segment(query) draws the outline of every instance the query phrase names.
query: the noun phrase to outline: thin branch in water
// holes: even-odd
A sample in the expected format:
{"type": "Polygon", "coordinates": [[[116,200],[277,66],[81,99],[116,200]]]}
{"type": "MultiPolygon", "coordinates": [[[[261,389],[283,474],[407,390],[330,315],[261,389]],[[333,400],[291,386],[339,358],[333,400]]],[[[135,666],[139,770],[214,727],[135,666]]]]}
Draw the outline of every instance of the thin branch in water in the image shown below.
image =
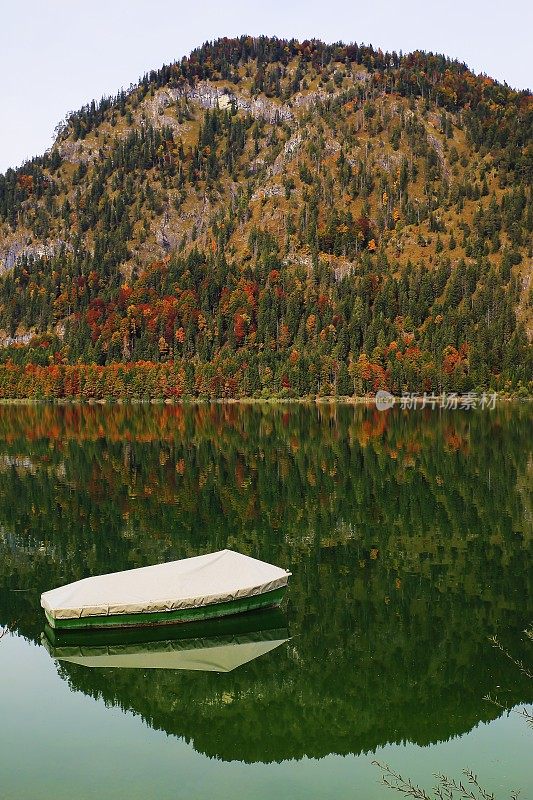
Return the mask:
{"type": "MultiPolygon", "coordinates": [[[[524,675],[530,679],[533,679],[533,674],[524,664],[521,660],[515,659],[505,647],[501,643],[496,635],[488,638],[494,648],[500,650],[524,675]]],[[[525,632],[529,639],[533,638],[532,634],[528,629],[525,632]]]]}
{"type": "MultiPolygon", "coordinates": [[[[375,760],[371,764],[378,766],[382,772],[382,781],[384,785],[416,800],[495,800],[494,794],[488,791],[481,786],[475,773],[469,770],[462,770],[466,780],[458,780],[442,774],[435,774],[438,784],[432,789],[433,794],[428,794],[425,789],[412,782],[409,778],[405,778],[388,765],[375,760]]],[[[510,800],[518,800],[519,791],[512,791],[510,795],[510,800]]]]}
{"type": "Polygon", "coordinates": [[[382,772],[382,781],[385,786],[398,791],[407,796],[415,798],[418,800],[433,800],[425,791],[425,790],[417,785],[413,784],[409,778],[404,778],[401,774],[394,771],[389,765],[381,763],[375,760],[371,764],[378,766],[382,772]]]}
{"type": "Polygon", "coordinates": [[[529,725],[533,726],[533,714],[525,707],[521,709],[514,708],[500,702],[497,696],[493,697],[490,693],[483,697],[483,699],[491,703],[500,709],[509,713],[513,713],[518,715],[525,719],[529,725]]]}

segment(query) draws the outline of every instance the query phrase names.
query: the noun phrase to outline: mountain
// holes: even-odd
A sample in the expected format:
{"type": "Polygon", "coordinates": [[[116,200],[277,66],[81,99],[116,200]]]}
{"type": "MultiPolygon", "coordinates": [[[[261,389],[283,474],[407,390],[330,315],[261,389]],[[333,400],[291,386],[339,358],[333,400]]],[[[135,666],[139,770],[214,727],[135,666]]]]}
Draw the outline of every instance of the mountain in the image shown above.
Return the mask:
{"type": "Polygon", "coordinates": [[[58,127],[57,140],[47,153],[0,177],[0,397],[204,397],[350,395],[387,388],[395,392],[499,390],[533,393],[533,286],[532,279],[533,183],[533,96],[472,73],[464,64],[421,51],[402,56],[365,46],[244,37],[207,43],[180,61],[144,76],[136,86],[71,113],[58,127]]]}

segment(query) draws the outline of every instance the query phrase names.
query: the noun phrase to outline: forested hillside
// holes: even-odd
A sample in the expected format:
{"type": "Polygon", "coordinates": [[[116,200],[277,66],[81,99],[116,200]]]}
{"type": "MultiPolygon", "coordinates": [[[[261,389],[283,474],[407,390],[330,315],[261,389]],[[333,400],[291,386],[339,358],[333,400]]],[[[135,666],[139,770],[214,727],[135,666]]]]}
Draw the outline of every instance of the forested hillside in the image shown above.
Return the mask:
{"type": "Polygon", "coordinates": [[[67,116],[50,151],[0,178],[0,397],[204,397],[352,395],[388,388],[394,392],[493,389],[533,394],[533,194],[533,96],[471,73],[464,64],[422,51],[403,56],[362,46],[245,37],[206,44],[181,61],[146,75],[137,85],[67,116]]]}

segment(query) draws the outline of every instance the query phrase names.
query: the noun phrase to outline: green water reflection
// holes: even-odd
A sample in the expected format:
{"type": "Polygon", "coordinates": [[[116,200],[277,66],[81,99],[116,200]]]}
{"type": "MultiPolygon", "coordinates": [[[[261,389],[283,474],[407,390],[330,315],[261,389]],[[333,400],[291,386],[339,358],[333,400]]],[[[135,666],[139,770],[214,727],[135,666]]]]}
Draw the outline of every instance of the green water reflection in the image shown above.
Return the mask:
{"type": "Polygon", "coordinates": [[[362,407],[206,405],[186,408],[173,406],[5,406],[0,408],[0,626],[14,621],[17,635],[38,643],[44,626],[38,602],[41,591],[91,574],[134,567],[228,547],[286,567],[294,573],[283,610],[291,641],[227,674],[129,669],[88,669],[81,664],[59,661],[56,668],[71,689],[140,715],[148,725],[191,742],[196,751],[225,761],[270,762],[305,757],[364,753],[389,743],[406,741],[424,745],[450,739],[502,713],[482,697],[499,686],[499,698],[509,705],[532,701],[531,684],[487,640],[496,632],[517,657],[527,657],[521,631],[532,619],[530,563],[533,528],[533,416],[528,406],[508,406],[492,412],[384,412],[362,407]]]}

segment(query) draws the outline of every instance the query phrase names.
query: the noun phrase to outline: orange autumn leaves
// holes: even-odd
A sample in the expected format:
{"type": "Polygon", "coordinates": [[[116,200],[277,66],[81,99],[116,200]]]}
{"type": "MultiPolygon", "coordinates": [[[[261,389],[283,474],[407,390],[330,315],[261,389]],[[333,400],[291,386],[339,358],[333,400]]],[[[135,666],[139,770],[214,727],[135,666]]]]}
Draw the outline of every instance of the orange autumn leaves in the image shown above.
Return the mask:
{"type": "Polygon", "coordinates": [[[443,364],[443,369],[445,373],[449,375],[463,366],[467,366],[468,360],[468,352],[469,348],[467,343],[463,343],[458,350],[452,346],[447,346],[444,351],[443,364]]]}
{"type": "Polygon", "coordinates": [[[361,353],[356,363],[352,368],[352,374],[359,377],[367,384],[369,389],[375,390],[387,388],[389,376],[387,370],[383,368],[380,364],[371,362],[365,353],[361,353]]]}

